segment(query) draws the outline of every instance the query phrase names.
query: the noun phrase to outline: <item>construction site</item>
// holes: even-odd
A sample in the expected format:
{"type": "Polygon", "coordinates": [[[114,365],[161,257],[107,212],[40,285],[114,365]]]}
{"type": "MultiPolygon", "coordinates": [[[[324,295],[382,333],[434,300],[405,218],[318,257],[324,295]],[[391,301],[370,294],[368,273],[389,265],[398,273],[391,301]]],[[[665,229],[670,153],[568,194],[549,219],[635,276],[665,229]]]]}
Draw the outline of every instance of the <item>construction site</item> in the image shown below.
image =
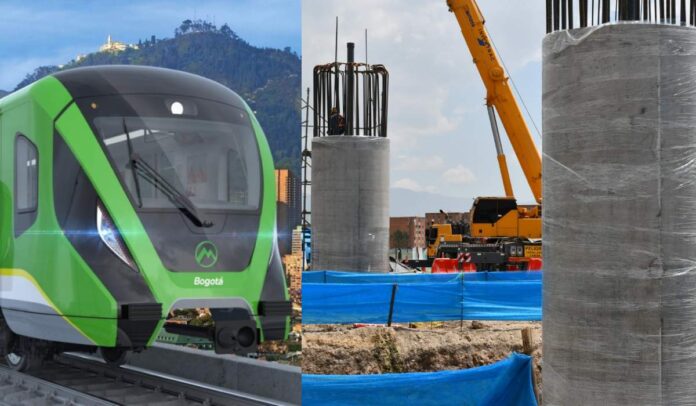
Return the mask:
{"type": "MultiPolygon", "coordinates": [[[[450,12],[450,20],[439,22],[456,26],[463,36],[451,39],[452,52],[467,52],[473,64],[461,68],[478,72],[482,100],[479,117],[489,125],[490,137],[478,142],[490,144],[499,178],[499,195],[476,195],[471,204],[463,201],[457,215],[433,206],[428,215],[390,216],[390,168],[396,164],[389,150],[399,135],[390,131],[394,88],[403,85],[388,64],[368,63],[366,30],[364,59],[356,55],[354,42],[339,47],[338,18],[333,60],[315,60],[305,102],[303,173],[304,196],[302,242],[302,334],[303,404],[630,405],[688,405],[696,398],[689,373],[696,364],[693,298],[696,230],[688,217],[696,192],[696,133],[692,122],[696,108],[692,63],[696,60],[696,0],[546,0],[541,51],[541,124],[538,128],[487,28],[497,23],[486,19],[476,0],[448,0],[440,5],[450,12]],[[522,175],[533,201],[518,201],[519,181],[513,189],[511,166],[522,175]]],[[[425,49],[421,63],[429,62],[425,49]]]]}

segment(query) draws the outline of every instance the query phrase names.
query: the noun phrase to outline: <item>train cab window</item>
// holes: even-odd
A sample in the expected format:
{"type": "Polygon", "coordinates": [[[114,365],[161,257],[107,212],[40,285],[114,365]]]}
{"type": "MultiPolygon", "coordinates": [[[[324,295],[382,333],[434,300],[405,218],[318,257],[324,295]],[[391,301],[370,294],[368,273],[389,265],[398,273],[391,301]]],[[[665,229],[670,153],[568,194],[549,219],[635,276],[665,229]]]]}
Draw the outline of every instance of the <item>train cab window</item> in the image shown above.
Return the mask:
{"type": "Polygon", "coordinates": [[[15,201],[15,236],[19,235],[32,225],[36,217],[36,212],[38,204],[38,154],[36,146],[25,136],[18,134],[15,143],[15,183],[14,187],[15,201]]]}
{"type": "Polygon", "coordinates": [[[261,158],[251,121],[244,110],[223,104],[200,99],[177,97],[178,107],[157,95],[133,95],[124,97],[106,96],[91,99],[98,108],[84,107],[96,131],[101,137],[105,148],[138,209],[154,211],[170,209],[179,204],[172,201],[172,194],[184,196],[197,210],[251,212],[259,210],[262,189],[261,158]],[[169,186],[168,191],[160,187],[165,183],[169,186]]]}

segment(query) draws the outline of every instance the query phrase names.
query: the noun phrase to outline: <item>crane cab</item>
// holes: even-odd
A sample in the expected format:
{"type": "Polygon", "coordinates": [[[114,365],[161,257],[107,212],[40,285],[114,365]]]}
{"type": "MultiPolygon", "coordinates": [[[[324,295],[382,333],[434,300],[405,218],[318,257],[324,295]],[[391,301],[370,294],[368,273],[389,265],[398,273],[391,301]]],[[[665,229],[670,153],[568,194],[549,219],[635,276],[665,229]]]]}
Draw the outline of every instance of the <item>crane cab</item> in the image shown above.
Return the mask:
{"type": "Polygon", "coordinates": [[[475,201],[470,212],[470,228],[472,237],[516,237],[534,239],[541,238],[541,222],[540,207],[538,206],[530,210],[518,206],[515,197],[479,197],[475,201]]]}

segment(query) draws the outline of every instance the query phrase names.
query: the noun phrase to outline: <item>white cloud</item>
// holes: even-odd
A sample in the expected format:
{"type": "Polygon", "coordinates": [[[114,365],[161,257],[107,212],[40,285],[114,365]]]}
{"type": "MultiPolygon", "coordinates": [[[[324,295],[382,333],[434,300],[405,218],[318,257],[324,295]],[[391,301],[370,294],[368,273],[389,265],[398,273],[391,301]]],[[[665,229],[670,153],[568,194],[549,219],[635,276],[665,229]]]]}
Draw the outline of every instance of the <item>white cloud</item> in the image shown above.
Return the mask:
{"type": "Polygon", "coordinates": [[[465,184],[475,182],[476,178],[473,172],[468,168],[460,164],[455,167],[449,169],[444,172],[442,176],[446,182],[454,184],[465,184]]]}
{"type": "Polygon", "coordinates": [[[436,171],[442,169],[445,162],[441,155],[432,155],[414,156],[402,154],[397,156],[395,162],[392,162],[392,169],[396,171],[411,172],[436,171]]]}
{"type": "Polygon", "coordinates": [[[393,188],[402,189],[408,190],[416,192],[420,192],[437,193],[437,188],[431,185],[425,186],[421,185],[418,181],[410,178],[402,178],[394,182],[392,186],[393,188]]]}

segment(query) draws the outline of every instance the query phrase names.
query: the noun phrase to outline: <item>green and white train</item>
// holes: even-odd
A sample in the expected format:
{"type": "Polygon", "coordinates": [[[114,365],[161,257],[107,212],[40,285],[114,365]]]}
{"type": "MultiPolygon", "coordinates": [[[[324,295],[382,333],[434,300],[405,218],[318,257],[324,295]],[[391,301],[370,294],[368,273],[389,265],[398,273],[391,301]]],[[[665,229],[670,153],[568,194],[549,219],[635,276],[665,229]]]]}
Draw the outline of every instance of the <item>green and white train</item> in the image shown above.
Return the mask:
{"type": "Polygon", "coordinates": [[[51,75],[0,100],[0,350],[10,365],[19,370],[32,367],[58,351],[98,349],[108,362],[121,363],[128,351],[150,347],[161,328],[181,334],[210,337],[217,353],[246,353],[255,351],[259,341],[287,339],[291,308],[276,241],[274,166],[268,143],[252,111],[237,94],[216,82],[191,74],[159,68],[127,66],[104,66],[67,70],[51,75]],[[167,322],[173,309],[210,308],[215,327],[204,328],[167,322]]]}

